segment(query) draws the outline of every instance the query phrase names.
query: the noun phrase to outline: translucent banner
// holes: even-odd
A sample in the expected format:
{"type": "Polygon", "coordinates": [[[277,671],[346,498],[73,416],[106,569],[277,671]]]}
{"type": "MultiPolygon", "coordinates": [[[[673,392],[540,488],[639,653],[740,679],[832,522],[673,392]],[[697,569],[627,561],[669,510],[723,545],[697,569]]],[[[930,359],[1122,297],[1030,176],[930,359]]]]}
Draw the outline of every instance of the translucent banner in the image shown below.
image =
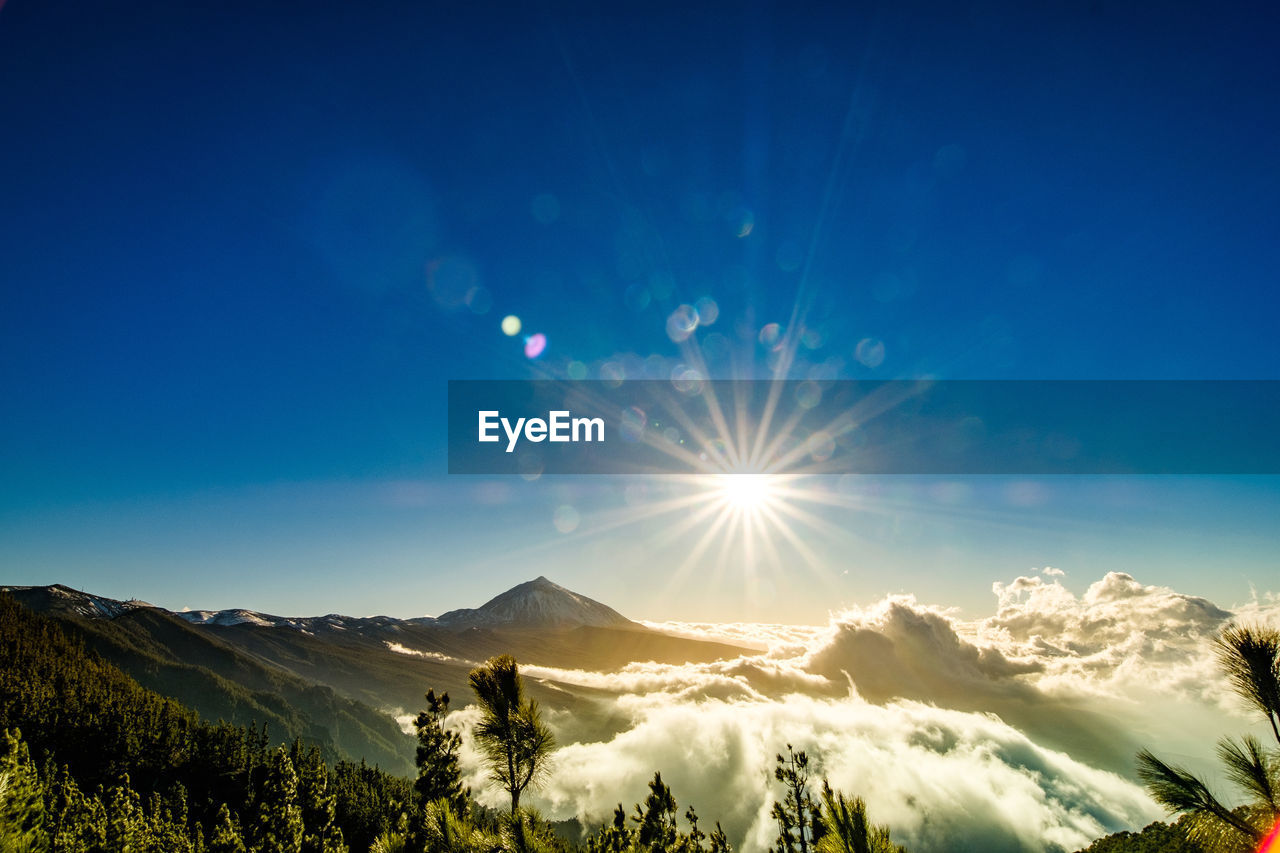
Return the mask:
{"type": "Polygon", "coordinates": [[[450,381],[448,390],[449,468],[450,474],[854,474],[1021,475],[1094,474],[1280,474],[1280,381],[713,381],[687,378],[673,381],[450,381]]]}

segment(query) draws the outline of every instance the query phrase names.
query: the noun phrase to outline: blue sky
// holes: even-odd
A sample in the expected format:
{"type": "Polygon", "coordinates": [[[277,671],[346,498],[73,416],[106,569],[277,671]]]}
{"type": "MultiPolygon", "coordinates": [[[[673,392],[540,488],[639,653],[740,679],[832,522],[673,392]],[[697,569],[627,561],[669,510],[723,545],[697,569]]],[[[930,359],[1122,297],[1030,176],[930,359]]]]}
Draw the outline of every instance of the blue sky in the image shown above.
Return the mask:
{"type": "MultiPolygon", "coordinates": [[[[679,360],[665,322],[677,305],[713,298],[721,315],[696,338],[752,376],[769,370],[757,333],[803,304],[809,337],[796,371],[820,367],[846,378],[1280,378],[1275,332],[1280,111],[1273,93],[1275,18],[1263,4],[1240,4],[1227,16],[1200,4],[1055,3],[809,5],[553,4],[522,10],[478,4],[215,4],[6,3],[0,10],[0,301],[0,562],[6,582],[61,582],[175,606],[250,606],[265,610],[424,613],[472,603],[539,572],[643,616],[697,616],[696,591],[709,618],[760,618],[743,575],[687,580],[684,593],[647,584],[683,547],[654,545],[655,521],[592,534],[601,513],[627,505],[627,482],[460,482],[444,474],[446,380],[564,375],[576,361],[594,376],[606,362],[679,360]],[[535,362],[498,325],[510,313],[549,342],[535,362]],[[559,507],[575,506],[578,525],[565,534],[552,521],[559,507]]],[[[857,601],[895,588],[978,609],[992,582],[1044,565],[1062,565],[1081,586],[1112,567],[1228,602],[1276,585],[1273,479],[1131,481],[1124,512],[1107,503],[1116,481],[1055,481],[1039,504],[1009,503],[1009,484],[983,480],[956,491],[909,483],[897,514],[906,528],[943,494],[966,510],[950,526],[856,542],[811,531],[835,590],[787,582],[790,559],[764,573],[794,592],[773,597],[788,619],[820,618],[835,596],[857,601]],[[995,528],[974,518],[1013,513],[1017,521],[995,528]]],[[[832,524],[860,531],[876,514],[823,509],[832,524]]]]}

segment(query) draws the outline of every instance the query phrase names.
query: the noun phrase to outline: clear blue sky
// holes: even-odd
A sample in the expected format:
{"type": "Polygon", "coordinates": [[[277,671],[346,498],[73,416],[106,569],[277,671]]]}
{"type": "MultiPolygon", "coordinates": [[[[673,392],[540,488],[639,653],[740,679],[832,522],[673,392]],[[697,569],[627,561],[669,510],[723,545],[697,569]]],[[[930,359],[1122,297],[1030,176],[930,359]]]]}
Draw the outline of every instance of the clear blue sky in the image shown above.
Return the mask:
{"type": "Polygon", "coordinates": [[[1267,3],[1235,4],[1228,14],[1198,3],[955,3],[781,5],[384,3],[354,4],[6,2],[0,20],[0,581],[69,584],[168,604],[413,615],[472,603],[539,572],[640,616],[760,617],[770,597],[788,619],[820,618],[830,605],[906,588],[927,599],[981,608],[992,580],[1060,564],[1080,586],[1110,568],[1230,601],[1279,584],[1273,521],[1280,491],[1273,479],[1056,482],[1040,489],[986,480],[957,490],[900,482],[895,524],[917,535],[866,527],[880,512],[821,511],[858,540],[810,534],[837,587],[786,583],[789,561],[768,571],[786,595],[741,595],[739,575],[686,583],[687,596],[651,583],[686,545],[655,540],[666,519],[599,532],[601,514],[642,501],[620,481],[461,482],[444,474],[444,383],[450,378],[517,378],[643,358],[679,359],[665,322],[676,305],[714,298],[720,315],[697,339],[735,354],[747,374],[767,369],[758,331],[808,305],[800,372],[821,364],[841,377],[1280,379],[1277,333],[1280,197],[1277,18],[1267,3]],[[507,313],[549,341],[535,362],[498,325],[507,313]],[[558,506],[575,506],[577,527],[565,534],[552,523],[558,506]],[[964,509],[935,525],[937,501],[964,509]]]}

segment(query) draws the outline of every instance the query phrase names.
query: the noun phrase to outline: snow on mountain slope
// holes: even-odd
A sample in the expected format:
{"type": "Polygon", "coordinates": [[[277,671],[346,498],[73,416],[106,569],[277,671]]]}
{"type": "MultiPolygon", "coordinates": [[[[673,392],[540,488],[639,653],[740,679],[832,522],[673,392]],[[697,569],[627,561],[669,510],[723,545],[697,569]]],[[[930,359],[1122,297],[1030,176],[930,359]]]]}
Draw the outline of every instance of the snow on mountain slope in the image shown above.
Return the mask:
{"type": "Polygon", "coordinates": [[[226,626],[246,624],[277,627],[285,626],[296,627],[293,623],[297,620],[290,620],[240,609],[217,611],[184,611],[174,614],[187,621],[196,624],[226,626]]]}
{"type": "Polygon", "coordinates": [[[597,627],[641,627],[608,606],[573,592],[541,576],[534,580],[523,583],[497,596],[478,608],[449,611],[436,619],[437,623],[448,628],[493,627],[569,629],[584,626],[597,627]]]}
{"type": "MultiPolygon", "coordinates": [[[[243,609],[179,611],[172,614],[192,624],[215,626],[247,626],[283,628],[315,632],[349,631],[359,633],[400,632],[403,626],[436,626],[453,630],[473,628],[496,628],[560,630],[582,627],[619,627],[641,630],[645,629],[606,605],[559,586],[542,576],[504,592],[479,607],[453,610],[438,618],[424,617],[402,620],[387,616],[355,617],[334,614],[312,617],[284,617],[243,609]]],[[[136,608],[155,606],[136,600],[124,602],[79,591],[60,585],[43,587],[0,587],[36,609],[69,613],[85,617],[111,619],[136,608]]]]}
{"type": "Polygon", "coordinates": [[[146,602],[135,599],[123,601],[98,596],[59,584],[44,587],[28,586],[0,586],[0,592],[10,593],[26,604],[39,610],[66,613],[93,618],[114,618],[133,609],[156,607],[146,602]]]}

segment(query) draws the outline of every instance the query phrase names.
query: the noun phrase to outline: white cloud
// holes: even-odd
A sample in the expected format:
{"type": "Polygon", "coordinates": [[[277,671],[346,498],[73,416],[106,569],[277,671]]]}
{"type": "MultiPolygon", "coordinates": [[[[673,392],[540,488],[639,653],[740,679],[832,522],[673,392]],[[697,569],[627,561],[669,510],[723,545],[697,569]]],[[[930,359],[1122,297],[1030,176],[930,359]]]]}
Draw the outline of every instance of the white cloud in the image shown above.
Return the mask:
{"type": "MultiPolygon", "coordinates": [[[[867,800],[874,820],[891,826],[896,837],[919,848],[1036,851],[1075,850],[1105,832],[1138,828],[1161,814],[1133,778],[1133,752],[1145,745],[1199,769],[1211,766],[1213,738],[1246,726],[1216,670],[1207,644],[1232,614],[1208,601],[1111,572],[1078,596],[1061,585],[1059,569],[994,585],[996,612],[988,618],[964,622],[953,613],[901,595],[836,615],[827,626],[673,623],[651,624],[674,633],[759,649],[732,660],[686,665],[633,664],[610,674],[524,665],[524,675],[586,695],[615,721],[612,736],[589,735],[578,716],[546,709],[561,744],[552,782],[530,800],[557,817],[576,816],[591,824],[606,820],[620,799],[626,808],[644,798],[652,772],[660,770],[682,805],[693,803],[706,821],[719,820],[747,853],[767,850],[776,831],[767,815],[773,796],[772,757],[788,743],[809,751],[836,787],[867,800]]],[[[462,761],[482,802],[501,806],[503,794],[486,788],[478,756],[469,747],[462,761]]],[[[1280,603],[1255,601],[1239,611],[1255,620],[1280,620],[1280,603]]],[[[476,709],[463,709],[450,720],[473,723],[476,709]]]]}
{"type": "Polygon", "coordinates": [[[385,641],[384,645],[391,651],[398,654],[463,665],[471,667],[481,665],[476,662],[461,658],[450,656],[439,652],[416,650],[395,642],[385,641]]]}
{"type": "Polygon", "coordinates": [[[1123,696],[1132,688],[1154,689],[1172,695],[1187,695],[1203,700],[1222,696],[1221,681],[1216,675],[1212,658],[1204,652],[1213,636],[1233,615],[1203,598],[1178,593],[1166,587],[1143,585],[1128,574],[1112,572],[1090,586],[1079,598],[1056,581],[1021,576],[1010,583],[992,585],[998,602],[997,614],[972,626],[979,640],[1000,645],[1010,656],[1038,661],[1044,669],[1043,687],[1056,683],[1071,689],[1101,690],[1123,696]]]}
{"type": "Polygon", "coordinates": [[[1046,840],[1071,851],[1104,832],[1153,820],[1159,813],[1135,784],[1041,747],[1011,727],[988,715],[951,711],[909,701],[875,705],[853,696],[825,700],[793,694],[778,701],[745,700],[684,702],[659,694],[631,698],[636,724],[609,741],[569,745],[556,754],[556,772],[549,786],[531,799],[553,815],[578,817],[590,825],[606,820],[620,796],[625,805],[643,800],[647,780],[659,769],[681,803],[695,805],[704,818],[718,819],[746,850],[766,850],[777,832],[767,812],[777,791],[769,772],[774,754],[790,743],[821,761],[821,770],[837,788],[865,797],[876,821],[891,823],[896,837],[918,848],[942,849],[962,840],[973,849],[1003,851],[1052,849],[1046,840]]]}

